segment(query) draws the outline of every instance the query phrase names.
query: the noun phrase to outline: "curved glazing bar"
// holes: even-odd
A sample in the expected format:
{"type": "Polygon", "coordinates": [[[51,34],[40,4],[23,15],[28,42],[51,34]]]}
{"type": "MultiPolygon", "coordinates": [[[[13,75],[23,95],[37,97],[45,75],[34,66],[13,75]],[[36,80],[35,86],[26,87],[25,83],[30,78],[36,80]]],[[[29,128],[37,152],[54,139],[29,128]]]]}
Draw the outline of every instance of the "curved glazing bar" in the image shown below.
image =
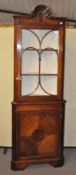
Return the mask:
{"type": "Polygon", "coordinates": [[[38,49],[39,49],[40,44],[40,40],[37,34],[35,34],[37,33],[30,29],[23,29],[22,32],[22,49],[27,49],[25,48],[32,47],[38,49]]]}
{"type": "MultiPolygon", "coordinates": [[[[55,40],[52,40],[53,41],[57,40],[58,35],[58,31],[53,30],[47,31],[47,30],[43,32],[44,34],[43,36],[42,33],[39,39],[39,36],[36,34],[42,31],[41,29],[41,31],[37,30],[29,30],[33,35],[38,40],[39,46],[38,48],[33,46],[29,45],[29,47],[24,47],[27,45],[22,45],[22,56],[26,61],[27,58],[31,64],[32,67],[32,63],[31,60],[35,60],[34,59],[34,57],[32,57],[32,53],[30,54],[30,58],[29,58],[25,56],[24,57],[25,52],[30,51],[37,52],[38,56],[38,57],[35,58],[36,61],[37,58],[37,62],[35,61],[33,67],[33,68],[37,68],[33,71],[34,73],[33,75],[33,73],[29,71],[29,75],[34,77],[35,75],[37,78],[37,80],[34,88],[31,92],[31,86],[29,91],[30,92],[26,94],[26,93],[23,95],[27,94],[25,95],[30,95],[35,94],[38,89],[41,88],[43,91],[44,92],[48,95],[57,94],[57,68],[58,62],[57,63],[58,59],[57,61],[58,53],[58,40],[56,43],[56,47],[54,48],[45,44],[46,42],[45,43],[46,38],[49,39],[49,34],[50,36],[53,32],[53,36],[55,32],[56,40],[55,38],[51,36],[50,38],[52,39],[52,38],[55,40]],[[55,87],[56,86],[54,89],[55,89],[55,92],[53,92],[51,86],[52,88],[52,83],[55,87]],[[49,71],[46,71],[46,67],[49,66],[50,64],[50,67],[49,71]],[[52,71],[52,65],[56,70],[54,70],[52,73],[51,69],[52,71]],[[43,78],[42,79],[42,74],[45,74],[45,77],[43,78]],[[49,47],[42,47],[42,45],[44,46],[44,45],[49,47]],[[45,54],[45,52],[48,53],[50,52],[50,54],[45,54]],[[52,78],[54,80],[54,84],[52,80],[52,78]],[[45,81],[46,78],[46,83],[45,81]],[[48,76],[49,74],[49,78],[48,76]],[[55,54],[52,54],[53,53],[55,54]],[[46,61],[43,61],[44,60],[46,61]],[[36,70],[37,69],[37,72],[36,70]]],[[[27,76],[27,72],[25,70],[25,76],[27,76]]],[[[30,79],[31,83],[33,82],[33,79],[30,79]]],[[[21,73],[21,77],[23,72],[23,70],[21,73]]],[[[26,66],[27,64],[25,60],[25,62],[26,66]]],[[[51,44],[48,42],[47,42],[47,43],[51,44]]],[[[21,64],[24,65],[24,63],[21,64]]],[[[28,66],[29,68],[29,63],[28,66]]],[[[26,85],[25,88],[26,90],[26,85]]],[[[27,31],[26,29],[25,31],[27,31]]],[[[51,42],[51,39],[50,41],[51,42]]],[[[23,86],[23,83],[22,84],[23,86]]],[[[29,87],[28,88],[29,90],[29,87]]]]}
{"type": "Polygon", "coordinates": [[[58,38],[59,36],[59,32],[56,30],[51,30],[47,32],[46,33],[42,38],[41,41],[41,47],[42,49],[49,48],[53,48],[57,50],[59,49],[59,42],[58,38]]]}

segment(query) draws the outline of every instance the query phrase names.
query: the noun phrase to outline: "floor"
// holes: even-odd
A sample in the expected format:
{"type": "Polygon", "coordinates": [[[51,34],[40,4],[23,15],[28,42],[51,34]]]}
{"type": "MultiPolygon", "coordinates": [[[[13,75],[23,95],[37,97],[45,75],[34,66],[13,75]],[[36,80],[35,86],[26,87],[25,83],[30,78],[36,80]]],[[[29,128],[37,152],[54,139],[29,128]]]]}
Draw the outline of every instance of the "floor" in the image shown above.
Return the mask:
{"type": "Polygon", "coordinates": [[[11,149],[8,149],[7,152],[4,152],[3,148],[0,148],[0,175],[76,175],[76,148],[65,148],[64,151],[65,162],[63,167],[59,168],[55,168],[47,164],[35,165],[31,165],[27,168],[21,171],[15,171],[11,170],[11,149]]]}

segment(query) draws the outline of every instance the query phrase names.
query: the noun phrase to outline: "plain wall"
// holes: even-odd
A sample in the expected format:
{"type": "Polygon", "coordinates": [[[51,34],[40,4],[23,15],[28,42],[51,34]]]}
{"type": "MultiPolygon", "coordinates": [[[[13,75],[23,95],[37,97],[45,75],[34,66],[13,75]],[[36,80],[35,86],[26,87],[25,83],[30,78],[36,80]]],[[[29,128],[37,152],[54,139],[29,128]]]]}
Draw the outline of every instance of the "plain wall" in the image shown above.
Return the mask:
{"type": "Polygon", "coordinates": [[[13,59],[14,43],[14,31],[13,27],[0,27],[0,146],[11,146],[11,128],[12,124],[11,117],[11,103],[13,99],[13,59]]]}
{"type": "Polygon", "coordinates": [[[76,148],[76,29],[68,29],[66,30],[66,34],[65,51],[65,69],[64,86],[64,97],[66,100],[67,101],[65,107],[65,122],[64,139],[64,145],[67,146],[72,146],[70,147],[75,146],[76,148]]]}

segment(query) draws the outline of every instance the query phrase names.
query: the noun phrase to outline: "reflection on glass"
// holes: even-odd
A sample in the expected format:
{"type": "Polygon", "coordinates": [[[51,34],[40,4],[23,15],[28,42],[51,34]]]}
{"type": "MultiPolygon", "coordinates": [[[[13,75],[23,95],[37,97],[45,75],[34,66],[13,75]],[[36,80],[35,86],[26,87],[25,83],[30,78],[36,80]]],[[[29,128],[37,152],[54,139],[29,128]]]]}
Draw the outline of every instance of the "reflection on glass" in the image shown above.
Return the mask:
{"type": "Polygon", "coordinates": [[[39,71],[39,67],[38,54],[36,51],[32,51],[32,54],[30,50],[27,51],[25,51],[22,56],[22,74],[23,74],[27,73],[25,74],[30,73],[38,73],[39,71]]]}
{"type": "Polygon", "coordinates": [[[41,76],[41,85],[38,85],[38,76],[23,76],[22,79],[22,88],[21,92],[22,96],[27,95],[49,95],[47,94],[51,95],[49,94],[56,95],[57,93],[57,76],[41,76]]]}
{"type": "Polygon", "coordinates": [[[58,49],[59,46],[58,41],[58,31],[49,31],[48,33],[46,32],[47,33],[43,40],[42,45],[41,49],[42,47],[42,49],[50,47],[51,48],[58,49]]]}
{"type": "Polygon", "coordinates": [[[38,38],[30,31],[32,30],[24,30],[23,28],[22,33],[22,49],[24,49],[28,47],[32,47],[39,48],[39,43],[38,38]]]}
{"type": "Polygon", "coordinates": [[[39,49],[40,49],[40,44],[42,49],[50,47],[51,48],[57,49],[59,48],[58,39],[59,32],[55,30],[56,31],[48,30],[29,30],[25,29],[25,31],[23,28],[22,33],[22,49],[24,49],[28,47],[33,47],[39,49]]]}
{"type": "Polygon", "coordinates": [[[38,76],[22,76],[22,84],[21,88],[22,86],[21,92],[22,96],[29,94],[34,93],[34,91],[36,88],[38,84],[38,76]]]}
{"type": "Polygon", "coordinates": [[[50,94],[55,95],[57,94],[57,76],[41,76],[41,80],[43,89],[50,94]]]}
{"type": "Polygon", "coordinates": [[[44,91],[43,90],[40,85],[39,85],[37,89],[32,95],[35,96],[39,96],[42,95],[40,96],[47,95],[45,96],[49,95],[44,91]]]}
{"type": "Polygon", "coordinates": [[[56,52],[52,51],[44,51],[42,54],[41,59],[42,57],[41,62],[41,73],[45,73],[48,74],[46,73],[51,74],[57,74],[58,64],[57,56],[56,52]]]}

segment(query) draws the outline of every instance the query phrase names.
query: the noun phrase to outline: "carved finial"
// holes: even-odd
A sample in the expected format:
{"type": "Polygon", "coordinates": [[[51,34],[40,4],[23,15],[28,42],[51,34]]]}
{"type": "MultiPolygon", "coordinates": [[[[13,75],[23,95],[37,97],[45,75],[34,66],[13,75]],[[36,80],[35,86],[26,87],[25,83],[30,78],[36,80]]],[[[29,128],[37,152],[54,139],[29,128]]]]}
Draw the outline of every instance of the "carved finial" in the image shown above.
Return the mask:
{"type": "Polygon", "coordinates": [[[50,18],[52,14],[52,10],[50,10],[47,6],[43,5],[38,5],[34,10],[32,13],[32,15],[38,18],[46,18],[44,17],[49,18],[50,18]]]}

